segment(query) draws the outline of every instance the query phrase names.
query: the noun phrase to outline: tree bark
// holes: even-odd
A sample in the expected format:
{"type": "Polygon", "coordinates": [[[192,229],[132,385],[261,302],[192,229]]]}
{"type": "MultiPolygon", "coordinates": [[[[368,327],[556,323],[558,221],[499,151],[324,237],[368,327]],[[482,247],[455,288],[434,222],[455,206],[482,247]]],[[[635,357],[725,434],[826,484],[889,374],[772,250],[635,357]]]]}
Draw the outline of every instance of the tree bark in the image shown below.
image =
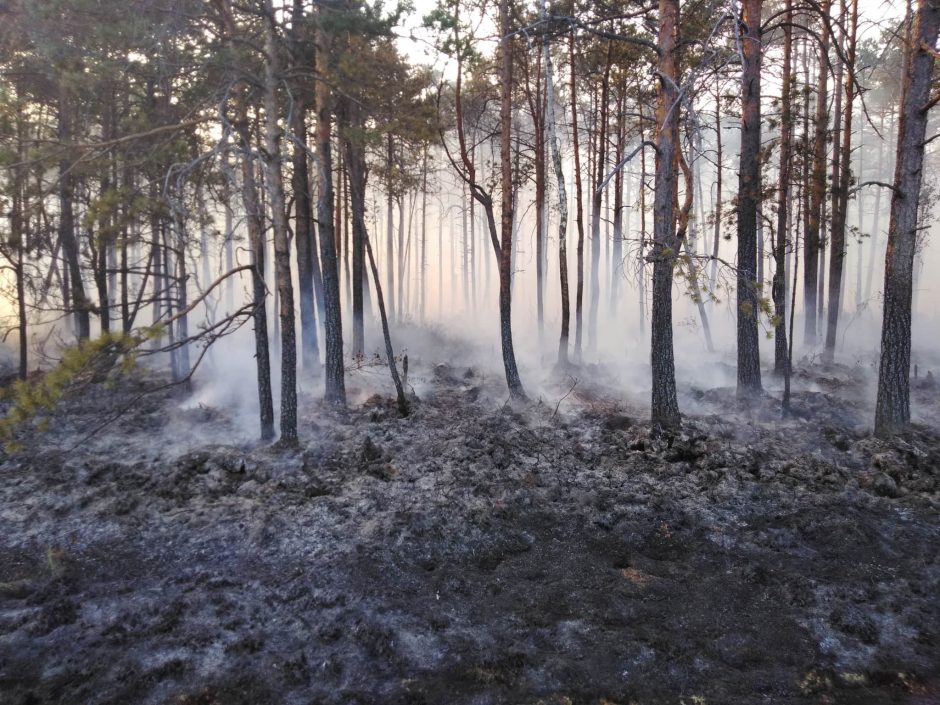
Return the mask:
{"type": "MultiPolygon", "coordinates": [[[[857,0],[853,0],[845,50],[847,58],[844,83],[845,99],[843,110],[841,157],[838,174],[833,174],[838,178],[833,204],[832,231],[830,253],[828,318],[824,354],[824,359],[831,362],[834,358],[839,315],[841,310],[844,273],[844,262],[846,243],[846,227],[848,203],[848,193],[852,178],[851,164],[853,107],[855,95],[855,63],[858,10],[857,0]]],[[[843,22],[846,14],[845,0],[843,0],[843,22]]],[[[837,143],[833,151],[837,151],[841,148],[837,143]]]]}
{"type": "MultiPolygon", "coordinates": [[[[76,326],[76,334],[79,341],[87,340],[90,336],[90,303],[86,295],[82,277],[78,240],[76,233],[74,211],[74,177],[72,173],[72,165],[66,155],[59,161],[59,207],[60,211],[59,236],[68,269],[71,289],[70,295],[76,326]]],[[[72,141],[72,117],[71,108],[73,100],[65,76],[60,81],[58,107],[58,139],[63,145],[72,141]]]]}
{"type": "Polygon", "coordinates": [[[316,83],[315,98],[317,116],[316,137],[317,144],[319,189],[317,208],[319,228],[319,242],[322,268],[324,293],[324,321],[326,354],[325,397],[328,402],[344,406],[346,402],[344,376],[342,322],[339,275],[339,266],[333,222],[334,212],[333,170],[331,137],[332,109],[331,88],[327,76],[330,59],[330,37],[322,25],[329,8],[318,5],[319,22],[315,32],[316,57],[320,75],[316,83]]]}
{"type": "MultiPolygon", "coordinates": [[[[263,276],[264,268],[264,217],[261,208],[252,156],[252,143],[245,84],[239,83],[234,86],[232,93],[234,116],[233,124],[240,150],[241,189],[252,262],[252,314],[254,327],[255,351],[261,439],[268,440],[274,437],[274,419],[266,309],[266,289],[263,276]]],[[[220,0],[222,20],[227,41],[231,43],[235,42],[236,30],[230,0],[220,0]]],[[[159,255],[155,256],[155,281],[159,282],[159,255]]],[[[156,236],[153,243],[156,249],[156,236]]]]}
{"type": "Polygon", "coordinates": [[[518,399],[525,399],[525,394],[516,364],[512,335],[511,316],[511,283],[512,231],[513,213],[512,200],[513,192],[511,154],[512,47],[509,22],[509,0],[500,0],[499,8],[500,32],[502,39],[500,133],[501,191],[501,243],[499,265],[500,289],[499,293],[500,333],[504,366],[507,383],[511,396],[518,399]]]}
{"type": "Polygon", "coordinates": [[[932,102],[931,87],[940,19],[940,4],[935,0],[919,0],[916,13],[902,87],[902,106],[898,131],[897,154],[885,266],[884,302],[880,361],[875,421],[875,433],[884,436],[903,429],[910,421],[911,314],[914,258],[917,244],[917,217],[923,169],[928,110],[932,102]]]}
{"type": "Polygon", "coordinates": [[[574,173],[576,212],[575,219],[578,235],[576,250],[577,265],[576,288],[575,319],[576,327],[574,353],[575,360],[579,362],[582,354],[583,322],[584,255],[584,232],[583,201],[577,107],[577,92],[575,62],[575,40],[573,31],[569,37],[570,89],[572,144],[574,159],[574,173]]]}
{"type": "Polygon", "coordinates": [[[373,277],[382,326],[387,360],[394,385],[396,389],[397,403],[401,416],[407,416],[409,412],[409,407],[400,375],[398,371],[393,348],[380,278],[378,270],[367,233],[364,233],[364,243],[373,277]]]}
{"type": "Polygon", "coordinates": [[[785,374],[788,364],[788,352],[786,326],[786,255],[789,243],[787,238],[789,209],[791,144],[792,130],[791,103],[792,69],[792,0],[787,0],[784,18],[784,45],[780,132],[780,161],[777,200],[777,226],[774,247],[775,268],[772,283],[772,294],[775,318],[774,333],[775,345],[774,370],[775,374],[785,374]]]}
{"type": "Polygon", "coordinates": [[[265,123],[265,149],[263,153],[266,167],[266,182],[271,207],[274,241],[275,277],[280,305],[281,349],[280,441],[288,446],[298,444],[297,413],[295,308],[291,273],[290,248],[286,207],[281,169],[281,130],[278,123],[279,109],[276,90],[280,74],[274,24],[275,20],[272,0],[265,0],[265,7],[268,21],[265,36],[265,72],[264,95],[265,123]]]}
{"type": "Polygon", "coordinates": [[[364,301],[365,217],[365,199],[366,177],[365,150],[361,143],[363,122],[361,107],[356,100],[347,100],[346,105],[346,113],[349,129],[344,137],[346,149],[346,162],[349,179],[350,202],[352,221],[352,272],[351,276],[353,319],[353,339],[352,350],[353,354],[363,354],[365,349],[364,332],[364,301]]]}
{"type": "MultiPolygon", "coordinates": [[[[320,371],[319,344],[317,330],[313,267],[315,252],[315,244],[307,149],[306,115],[308,110],[309,96],[304,86],[295,81],[294,92],[294,103],[291,110],[292,152],[292,184],[295,215],[294,234],[298,276],[298,300],[300,313],[302,370],[308,375],[317,377],[320,371]]],[[[309,60],[303,41],[301,25],[304,18],[304,4],[302,0],[293,0],[292,29],[294,48],[294,60],[302,64],[309,60]]]]}
{"type": "MultiPolygon", "coordinates": [[[[558,366],[563,367],[568,365],[570,316],[567,250],[567,239],[568,206],[562,162],[556,128],[555,109],[555,97],[553,81],[553,68],[549,43],[547,35],[543,41],[545,72],[547,138],[551,149],[553,166],[558,189],[559,215],[558,235],[559,249],[559,271],[561,302],[561,330],[558,349],[558,366]]],[[[543,19],[546,15],[546,0],[540,0],[540,14],[543,19]]]]}
{"type": "MultiPolygon", "coordinates": [[[[826,145],[828,113],[827,108],[829,31],[822,22],[822,38],[819,49],[818,76],[816,95],[813,161],[808,228],[804,240],[804,313],[805,317],[804,342],[807,346],[814,346],[817,341],[817,291],[819,272],[820,242],[820,233],[822,221],[822,212],[826,186],[826,145]]],[[[822,0],[821,11],[827,18],[829,14],[830,0],[822,0]]]]}
{"type": "Polygon", "coordinates": [[[653,424],[664,429],[676,429],[681,423],[676,390],[672,319],[672,291],[674,268],[680,245],[676,231],[676,205],[678,177],[677,171],[679,150],[678,69],[678,33],[679,0],[659,0],[659,89],[657,98],[656,123],[659,127],[655,165],[654,227],[651,257],[653,261],[652,323],[651,360],[652,374],[651,419],[653,424]]]}
{"type": "Polygon", "coordinates": [[[600,290],[601,234],[600,224],[602,209],[603,192],[600,187],[604,180],[607,163],[607,133],[609,114],[610,73],[612,65],[612,41],[608,41],[605,65],[602,79],[594,165],[595,172],[594,177],[592,200],[591,243],[591,268],[590,299],[588,329],[588,349],[593,355],[597,351],[597,330],[599,310],[600,290]]]}
{"type": "Polygon", "coordinates": [[[761,32],[760,27],[762,0],[743,0],[743,21],[746,30],[743,39],[742,98],[742,116],[737,224],[738,251],[737,266],[737,391],[738,397],[753,397],[761,392],[758,320],[760,312],[759,294],[756,281],[758,217],[759,202],[761,198],[760,177],[760,150],[761,32]]]}

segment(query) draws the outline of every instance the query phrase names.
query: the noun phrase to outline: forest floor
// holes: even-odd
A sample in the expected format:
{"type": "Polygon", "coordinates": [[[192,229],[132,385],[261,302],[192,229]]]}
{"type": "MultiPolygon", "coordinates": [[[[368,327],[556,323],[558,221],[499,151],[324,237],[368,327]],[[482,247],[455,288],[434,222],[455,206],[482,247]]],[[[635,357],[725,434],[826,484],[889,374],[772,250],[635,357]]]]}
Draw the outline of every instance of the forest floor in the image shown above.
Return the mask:
{"type": "Polygon", "coordinates": [[[671,438],[652,433],[641,404],[622,393],[618,375],[596,366],[545,379],[542,402],[509,406],[500,376],[462,365],[412,359],[411,383],[418,392],[411,417],[401,419],[364,370],[349,376],[350,410],[326,409],[315,396],[301,394],[301,449],[293,451],[234,441],[245,436],[225,409],[187,405],[172,391],[146,395],[111,425],[82,442],[85,432],[153,378],[128,381],[66,402],[46,433],[0,461],[0,703],[11,704],[217,705],[342,703],[612,705],[798,703],[940,703],[940,391],[929,381],[914,385],[914,404],[925,423],[890,443],[870,438],[870,369],[856,366],[798,369],[793,417],[781,422],[777,399],[741,408],[731,388],[683,388],[684,428],[671,438]]]}

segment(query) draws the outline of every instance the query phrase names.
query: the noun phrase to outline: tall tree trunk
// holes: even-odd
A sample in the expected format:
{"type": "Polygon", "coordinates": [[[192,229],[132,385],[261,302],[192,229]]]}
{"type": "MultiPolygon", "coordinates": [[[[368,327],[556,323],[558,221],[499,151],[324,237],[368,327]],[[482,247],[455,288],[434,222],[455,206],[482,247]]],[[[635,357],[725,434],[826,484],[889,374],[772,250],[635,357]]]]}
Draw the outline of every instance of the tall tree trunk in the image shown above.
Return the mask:
{"type": "Polygon", "coordinates": [[[427,214],[428,170],[428,154],[429,146],[425,145],[423,149],[422,164],[421,216],[420,256],[418,316],[420,321],[424,323],[426,312],[426,296],[427,260],[427,214]]]}
{"type": "MultiPolygon", "coordinates": [[[[298,300],[300,313],[302,370],[309,376],[318,376],[320,371],[313,270],[315,239],[309,178],[306,119],[309,97],[306,87],[296,82],[293,90],[294,102],[291,109],[292,155],[292,186],[295,215],[294,236],[297,262],[298,282],[298,300]]],[[[303,64],[309,62],[309,55],[305,49],[301,26],[304,19],[304,0],[293,0],[292,19],[292,35],[294,61],[303,64]]]]}
{"type": "MultiPolygon", "coordinates": [[[[848,193],[851,183],[852,126],[855,85],[854,81],[858,8],[857,0],[853,0],[845,46],[846,60],[844,84],[845,100],[843,111],[841,158],[838,174],[834,173],[835,197],[833,201],[832,231],[830,253],[829,288],[829,303],[824,358],[830,362],[834,359],[838,322],[842,301],[842,289],[844,277],[844,262],[846,243],[846,227],[848,203],[848,193]]],[[[847,11],[845,0],[842,1],[842,18],[845,23],[847,11]]],[[[840,147],[836,141],[833,152],[838,152],[840,147]]]]}
{"type": "MultiPolygon", "coordinates": [[[[68,269],[71,289],[70,295],[76,327],[76,334],[79,341],[87,340],[90,336],[90,304],[85,293],[80,264],[80,254],[74,216],[74,178],[68,153],[63,151],[63,156],[59,163],[59,236],[68,269]]],[[[60,80],[58,102],[58,139],[61,144],[69,144],[72,140],[72,111],[73,99],[68,86],[68,78],[63,76],[60,80]]]]}
{"type": "MultiPolygon", "coordinates": [[[[614,180],[613,229],[613,239],[610,263],[610,306],[611,313],[616,314],[619,307],[620,287],[623,276],[623,213],[624,169],[618,169],[614,180]]],[[[626,87],[625,82],[620,87],[617,104],[616,143],[614,158],[614,162],[619,164],[623,156],[625,144],[625,122],[624,118],[626,87]]]]}
{"type": "MultiPolygon", "coordinates": [[[[552,162],[558,189],[559,215],[558,235],[559,249],[559,271],[561,302],[561,330],[558,349],[558,366],[563,367],[568,365],[570,310],[568,275],[567,246],[566,233],[567,235],[568,207],[562,161],[556,127],[553,69],[549,42],[547,36],[543,39],[543,50],[545,70],[546,110],[547,138],[552,154],[552,162]]],[[[546,17],[546,0],[540,0],[540,17],[546,17]]]]}
{"type": "Polygon", "coordinates": [[[774,251],[775,266],[772,284],[772,295],[774,306],[775,319],[774,334],[775,342],[774,373],[784,375],[788,366],[788,352],[786,328],[786,255],[788,248],[788,223],[790,190],[790,170],[792,127],[791,107],[792,67],[792,0],[787,0],[784,18],[784,46],[780,133],[780,161],[777,200],[777,224],[774,251]]]}
{"type": "MultiPolygon", "coordinates": [[[[638,270],[639,325],[641,337],[645,337],[645,330],[647,314],[647,291],[646,252],[647,236],[646,187],[647,169],[646,150],[642,149],[640,153],[641,163],[641,169],[639,189],[640,232],[638,252],[637,256],[638,270]]],[[[640,139],[641,143],[645,143],[645,126],[642,100],[638,104],[640,139]]]]}
{"type": "Polygon", "coordinates": [[[272,0],[264,0],[268,22],[265,35],[265,72],[264,95],[265,123],[265,149],[263,153],[266,166],[266,180],[272,216],[276,284],[280,303],[281,343],[280,441],[288,445],[296,445],[298,441],[297,422],[296,345],[294,293],[291,274],[290,247],[286,206],[281,169],[281,130],[278,123],[279,109],[276,90],[280,76],[274,25],[275,20],[272,0]]]}
{"type": "Polygon", "coordinates": [[[330,38],[323,26],[330,8],[318,6],[319,22],[315,32],[315,43],[317,62],[321,76],[316,82],[315,99],[317,116],[316,137],[317,142],[319,190],[317,208],[319,228],[319,241],[323,277],[325,314],[324,319],[326,355],[325,397],[328,402],[345,406],[346,400],[344,377],[342,320],[340,296],[339,267],[335,235],[333,231],[334,203],[332,151],[331,139],[332,101],[330,82],[323,77],[327,74],[330,63],[330,38]]]}
{"type": "Polygon", "coordinates": [[[510,38],[509,11],[509,0],[500,0],[499,8],[500,22],[500,35],[505,38],[502,43],[501,71],[500,140],[501,186],[501,243],[499,263],[500,289],[499,293],[500,333],[505,374],[510,393],[514,398],[525,399],[525,394],[517,367],[514,351],[511,322],[511,285],[512,227],[513,217],[512,198],[513,194],[511,152],[512,42],[510,38]]]}
{"type": "Polygon", "coordinates": [[[353,235],[352,240],[352,272],[351,276],[353,319],[353,354],[363,354],[365,349],[364,332],[364,305],[365,214],[366,167],[364,146],[360,142],[364,124],[361,107],[356,100],[347,100],[346,105],[346,113],[348,121],[348,129],[345,136],[346,158],[349,180],[353,235]]]}
{"type": "MultiPolygon", "coordinates": [[[[364,233],[364,242],[369,261],[375,287],[382,326],[386,353],[386,357],[393,383],[396,389],[397,403],[401,416],[407,416],[409,412],[409,407],[401,378],[398,371],[393,348],[380,278],[378,270],[367,233],[364,233]]],[[[405,368],[407,373],[407,357],[405,368]]]]}
{"type": "Polygon", "coordinates": [[[405,194],[403,193],[398,195],[398,321],[404,321],[408,311],[405,307],[405,283],[408,279],[408,273],[405,269],[405,194]]]}
{"type": "MultiPolygon", "coordinates": [[[[254,328],[255,348],[261,439],[268,440],[274,437],[274,423],[266,307],[266,289],[263,276],[264,268],[264,215],[261,207],[252,155],[253,151],[245,85],[240,82],[233,87],[232,96],[234,115],[233,126],[236,134],[240,153],[241,189],[252,262],[252,312],[254,328]]],[[[228,43],[233,43],[237,34],[230,0],[221,0],[222,19],[228,43]]],[[[160,256],[155,256],[155,281],[159,281],[158,270],[160,256]]]]}
{"type": "Polygon", "coordinates": [[[387,135],[386,166],[387,181],[386,188],[386,222],[386,291],[389,297],[389,316],[396,321],[396,308],[394,270],[394,199],[392,183],[392,171],[394,167],[394,138],[390,131],[387,135]]]}
{"type": "Polygon", "coordinates": [[[680,149],[679,156],[679,164],[684,176],[685,186],[684,203],[679,213],[678,219],[677,238],[686,251],[688,271],[688,279],[692,292],[692,297],[698,309],[708,352],[714,352],[714,347],[708,315],[705,307],[699,282],[699,276],[695,261],[695,252],[694,248],[695,236],[693,230],[695,225],[689,222],[692,211],[694,195],[696,190],[692,171],[680,149]]]}
{"type": "Polygon", "coordinates": [[[574,172],[576,213],[575,218],[578,234],[576,250],[577,264],[576,287],[575,320],[576,327],[574,353],[575,360],[580,362],[582,353],[583,323],[584,254],[584,229],[582,185],[577,106],[577,89],[575,63],[575,39],[573,31],[569,37],[570,92],[571,114],[572,145],[574,156],[574,172]]]}
{"type": "MultiPolygon", "coordinates": [[[[880,238],[881,212],[882,189],[878,188],[875,195],[874,214],[872,226],[869,264],[866,281],[864,300],[868,302],[871,298],[875,266],[879,249],[878,244],[880,238]]],[[[884,162],[884,144],[894,136],[894,128],[895,112],[891,111],[892,123],[886,135],[884,131],[884,107],[880,115],[879,128],[881,135],[879,142],[877,163],[881,166],[884,162]]]]}
{"type": "Polygon", "coordinates": [[[715,100],[716,98],[715,117],[716,147],[716,178],[715,187],[716,191],[714,213],[714,231],[713,235],[711,271],[709,279],[709,291],[714,292],[717,286],[718,258],[721,235],[723,180],[723,151],[720,94],[716,87],[715,100]]]}
{"type": "MultiPolygon", "coordinates": [[[[188,316],[186,312],[188,307],[188,275],[186,259],[186,245],[188,240],[185,225],[185,212],[179,207],[176,212],[176,241],[175,245],[176,253],[177,307],[179,312],[176,324],[178,339],[180,343],[177,353],[177,381],[187,380],[191,372],[190,365],[190,346],[188,342],[189,334],[188,316]]],[[[184,195],[180,193],[179,198],[181,201],[184,195]]]]}
{"type": "MultiPolygon", "coordinates": [[[[11,200],[9,244],[15,254],[8,254],[7,257],[14,271],[16,290],[17,318],[19,357],[19,379],[26,380],[28,371],[27,320],[25,281],[26,277],[24,255],[27,245],[28,216],[24,219],[23,204],[25,199],[23,169],[19,167],[12,167],[13,177],[11,200]]],[[[17,105],[16,132],[17,162],[23,163],[25,138],[23,127],[22,106],[17,105]]]]}
{"type": "Polygon", "coordinates": [[[601,237],[600,223],[602,210],[603,191],[600,187],[604,180],[607,163],[607,131],[609,115],[609,96],[613,41],[608,41],[606,58],[600,93],[599,119],[596,130],[597,134],[594,164],[595,169],[592,199],[591,242],[591,279],[588,336],[588,347],[591,353],[596,353],[597,345],[597,329],[599,310],[600,287],[601,237]]]}
{"type": "MultiPolygon", "coordinates": [[[[808,346],[815,346],[817,339],[817,297],[823,204],[825,199],[826,181],[826,147],[828,112],[827,107],[829,34],[826,24],[822,22],[821,40],[818,57],[818,75],[816,95],[813,161],[808,227],[804,240],[804,313],[805,317],[804,344],[808,346]]],[[[830,0],[822,0],[821,11],[827,18],[829,14],[830,0]]]]}
{"type": "Polygon", "coordinates": [[[680,245],[676,231],[677,172],[679,151],[678,68],[679,0],[659,0],[659,86],[656,111],[656,123],[659,127],[655,164],[654,224],[652,249],[653,269],[651,364],[652,370],[651,419],[654,425],[667,429],[679,427],[680,419],[676,388],[673,341],[672,294],[674,268],[680,245]]]}
{"type": "Polygon", "coordinates": [[[762,0],[743,0],[743,20],[746,30],[743,39],[742,98],[742,117],[737,225],[738,251],[737,268],[737,392],[739,397],[752,397],[761,392],[758,320],[760,309],[756,278],[758,208],[761,197],[760,178],[760,149],[761,31],[760,27],[762,0]]]}
{"type": "Polygon", "coordinates": [[[919,0],[915,16],[902,87],[902,106],[898,131],[897,154],[885,266],[884,302],[880,362],[874,431],[879,435],[888,435],[905,427],[910,421],[910,377],[913,268],[917,241],[917,216],[922,179],[928,111],[937,98],[931,98],[931,80],[933,73],[940,20],[940,6],[933,0],[919,0]]]}
{"type": "Polygon", "coordinates": [[[547,229],[546,216],[546,198],[547,194],[546,173],[546,155],[545,96],[541,89],[541,71],[537,73],[535,95],[530,101],[530,108],[532,115],[534,135],[535,200],[536,220],[536,309],[538,333],[541,341],[544,327],[544,301],[546,253],[545,254],[547,229]]]}

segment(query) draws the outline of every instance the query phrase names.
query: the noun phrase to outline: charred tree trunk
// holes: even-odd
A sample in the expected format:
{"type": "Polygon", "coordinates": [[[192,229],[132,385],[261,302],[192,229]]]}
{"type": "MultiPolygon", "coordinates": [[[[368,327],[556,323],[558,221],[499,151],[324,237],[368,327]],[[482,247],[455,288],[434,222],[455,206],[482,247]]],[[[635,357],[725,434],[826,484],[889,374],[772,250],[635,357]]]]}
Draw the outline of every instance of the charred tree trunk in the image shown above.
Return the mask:
{"type": "Polygon", "coordinates": [[[330,38],[322,24],[327,8],[319,5],[320,23],[315,32],[316,56],[322,78],[316,82],[315,99],[317,116],[316,137],[317,143],[319,188],[317,208],[319,227],[319,241],[324,287],[324,321],[326,354],[325,397],[328,402],[345,406],[346,400],[344,376],[342,322],[338,260],[335,235],[333,231],[334,203],[332,151],[331,139],[332,100],[330,83],[322,77],[328,71],[330,55],[330,38]]]}
{"type": "Polygon", "coordinates": [[[510,393],[515,398],[526,399],[516,363],[513,344],[511,321],[511,283],[512,231],[513,213],[512,200],[513,192],[511,154],[512,45],[509,36],[509,0],[499,0],[500,35],[505,38],[502,43],[500,131],[501,191],[501,243],[499,263],[500,289],[499,293],[500,333],[505,374],[510,393]]]}
{"type": "MultiPolygon", "coordinates": [[[[813,161],[808,228],[804,238],[804,312],[805,318],[804,343],[809,346],[814,346],[817,341],[817,290],[819,273],[820,235],[826,186],[826,139],[828,115],[827,104],[828,80],[828,62],[829,34],[823,22],[822,37],[819,49],[818,76],[816,95],[813,161]]],[[[828,17],[830,0],[822,0],[821,11],[828,17]]]]}
{"type": "Polygon", "coordinates": [[[689,234],[694,226],[690,222],[690,217],[692,212],[694,195],[696,190],[693,173],[681,151],[679,151],[679,164],[684,176],[685,186],[684,202],[679,214],[678,220],[677,239],[686,251],[686,261],[688,268],[688,278],[692,293],[693,300],[697,307],[702,325],[708,352],[714,352],[714,348],[709,320],[702,295],[695,259],[695,251],[693,245],[695,238],[689,234]]]}
{"type": "Polygon", "coordinates": [[[364,353],[364,298],[365,220],[365,199],[366,177],[365,150],[360,141],[363,123],[361,107],[356,100],[347,100],[346,110],[348,129],[344,139],[346,148],[346,163],[348,171],[350,200],[352,221],[352,272],[351,276],[353,319],[352,323],[353,333],[352,353],[356,355],[364,353]]]}
{"type": "MultiPolygon", "coordinates": [[[[558,367],[567,367],[568,361],[570,314],[567,251],[567,232],[568,208],[561,154],[556,130],[555,107],[555,98],[553,80],[553,68],[549,43],[546,36],[543,45],[545,72],[546,112],[547,138],[552,155],[552,162],[558,187],[559,217],[559,230],[558,234],[559,248],[559,271],[561,302],[561,330],[558,349],[558,367]]],[[[546,17],[546,0],[541,0],[540,8],[541,16],[546,17]]]]}
{"type": "Polygon", "coordinates": [[[743,40],[742,99],[742,117],[737,225],[738,249],[737,274],[737,392],[739,397],[753,397],[761,392],[758,320],[760,308],[756,276],[758,210],[761,197],[760,178],[760,149],[761,31],[760,26],[762,0],[743,0],[743,22],[746,30],[743,40]]]}
{"type": "Polygon", "coordinates": [[[777,202],[777,225],[774,252],[775,267],[772,283],[772,293],[775,317],[774,334],[775,344],[774,373],[784,375],[788,366],[788,352],[786,328],[786,263],[790,186],[790,170],[792,127],[791,106],[792,68],[792,0],[787,0],[784,21],[784,42],[783,75],[781,102],[780,145],[780,160],[777,202]]]}
{"type": "MultiPolygon", "coordinates": [[[[396,389],[397,403],[400,415],[405,416],[409,415],[409,405],[405,393],[402,381],[398,371],[393,348],[380,278],[378,270],[367,233],[364,238],[365,247],[373,277],[382,326],[387,360],[394,385],[396,389]]],[[[404,368],[407,374],[407,363],[404,368]]]]}
{"type": "MultiPolygon", "coordinates": [[[[81,270],[79,245],[76,233],[74,210],[74,178],[69,158],[65,156],[59,161],[59,182],[58,186],[59,208],[59,236],[69,275],[71,304],[76,326],[76,334],[79,341],[87,340],[90,336],[90,305],[85,292],[81,270]]],[[[58,139],[61,144],[69,144],[72,140],[72,108],[73,100],[67,84],[67,78],[62,77],[60,81],[58,101],[58,139]]]]}
{"type": "Polygon", "coordinates": [[[387,137],[386,166],[387,191],[386,216],[386,288],[389,298],[389,314],[392,319],[396,319],[396,314],[394,268],[394,197],[392,183],[392,171],[394,167],[394,139],[392,134],[388,132],[387,137]]]}
{"type": "MultiPolygon", "coordinates": [[[[853,107],[855,95],[855,83],[854,79],[858,12],[857,0],[853,0],[845,49],[847,59],[845,68],[843,117],[841,155],[838,173],[834,173],[834,193],[830,255],[828,313],[824,359],[831,362],[834,357],[839,315],[841,311],[846,241],[846,227],[848,203],[848,192],[851,185],[851,164],[853,107]]],[[[843,0],[843,22],[846,18],[847,9],[843,0]]],[[[834,146],[835,153],[841,149],[837,142],[834,146]]]]}
{"type": "MultiPolygon", "coordinates": [[[[624,170],[619,168],[615,176],[614,189],[613,220],[613,239],[610,263],[610,309],[613,314],[618,312],[621,281],[623,277],[623,250],[624,170]]],[[[616,143],[614,161],[619,164],[623,156],[625,144],[625,122],[624,117],[626,90],[625,82],[621,85],[618,97],[617,112],[616,143]]]]}
{"type": "Polygon", "coordinates": [[[884,302],[879,375],[875,420],[875,433],[884,436],[902,429],[910,423],[910,376],[913,269],[917,240],[917,222],[919,198],[922,181],[928,110],[938,100],[931,96],[931,80],[934,67],[940,19],[940,7],[935,0],[919,0],[915,16],[902,87],[902,105],[898,131],[897,154],[885,266],[884,302]]]}
{"type": "MultiPolygon", "coordinates": [[[[268,440],[274,437],[274,415],[273,410],[266,303],[267,291],[264,280],[264,219],[253,161],[251,127],[248,114],[246,87],[243,83],[236,83],[231,91],[234,116],[232,122],[238,150],[238,163],[240,170],[240,189],[248,236],[251,261],[252,302],[259,411],[262,440],[268,440]]],[[[230,0],[220,0],[219,5],[222,25],[228,42],[233,43],[236,32],[230,0]]],[[[161,266],[156,236],[150,258],[154,263],[155,288],[159,288],[161,266]]],[[[156,230],[160,221],[155,219],[151,226],[156,230]]],[[[227,238],[234,237],[230,226],[227,238]]],[[[230,261],[227,270],[233,269],[230,261]]]]}
{"type": "Polygon", "coordinates": [[[274,24],[274,13],[272,0],[266,0],[265,6],[268,22],[265,35],[265,72],[264,95],[265,123],[265,149],[263,153],[266,167],[266,180],[272,216],[275,268],[275,280],[280,302],[281,350],[280,441],[288,445],[298,444],[297,419],[296,349],[294,294],[291,273],[290,248],[286,207],[281,169],[281,154],[280,150],[281,130],[278,123],[279,109],[276,90],[279,79],[279,73],[274,24]]]}
{"type": "Polygon", "coordinates": [[[570,86],[572,145],[574,156],[574,172],[576,213],[575,218],[578,235],[576,250],[577,264],[576,287],[575,321],[576,327],[574,353],[575,360],[579,362],[582,354],[583,320],[584,257],[584,232],[583,201],[577,107],[577,92],[575,62],[575,39],[572,31],[569,37],[570,86]]]}
{"type": "MultiPolygon", "coordinates": [[[[274,417],[272,395],[266,307],[266,289],[263,276],[264,268],[264,217],[261,207],[252,155],[253,151],[245,85],[240,83],[233,88],[232,95],[234,114],[233,126],[236,134],[240,155],[241,190],[252,262],[252,312],[254,331],[261,439],[268,440],[274,437],[274,417]]],[[[222,21],[227,40],[233,43],[236,32],[230,0],[221,0],[222,21]]],[[[160,259],[158,254],[154,257],[155,281],[159,282],[158,269],[160,259]]],[[[157,244],[154,236],[154,249],[157,244]]]]}
{"type": "Polygon", "coordinates": [[[601,87],[596,146],[594,161],[595,170],[593,187],[591,233],[591,278],[588,335],[588,347],[591,354],[596,353],[597,345],[597,330],[599,310],[600,290],[601,234],[600,224],[602,209],[603,192],[601,185],[604,179],[607,162],[607,131],[609,115],[609,103],[610,73],[612,65],[612,42],[608,40],[607,53],[601,87]]]}
{"type": "MultiPolygon", "coordinates": [[[[291,110],[292,154],[292,185],[295,216],[294,234],[298,277],[298,298],[300,314],[302,370],[308,375],[315,376],[319,374],[320,369],[314,283],[315,239],[309,178],[306,119],[309,97],[304,85],[294,85],[294,103],[291,110]]],[[[304,17],[304,3],[300,0],[293,0],[292,26],[294,49],[294,61],[303,64],[310,60],[304,44],[301,27],[304,17]]]]}
{"type": "Polygon", "coordinates": [[[679,0],[659,0],[659,88],[657,100],[656,122],[659,127],[655,165],[654,225],[652,249],[653,272],[651,364],[652,372],[651,419],[654,425],[667,429],[676,429],[680,423],[675,376],[672,312],[672,291],[674,268],[680,245],[677,237],[675,204],[677,199],[679,142],[678,101],[678,30],[679,0]]]}
{"type": "Polygon", "coordinates": [[[716,135],[716,178],[715,187],[716,191],[714,213],[714,229],[712,247],[712,263],[709,281],[709,291],[714,292],[717,286],[718,259],[721,236],[723,173],[723,154],[721,113],[720,104],[720,93],[716,90],[715,129],[716,135]]]}

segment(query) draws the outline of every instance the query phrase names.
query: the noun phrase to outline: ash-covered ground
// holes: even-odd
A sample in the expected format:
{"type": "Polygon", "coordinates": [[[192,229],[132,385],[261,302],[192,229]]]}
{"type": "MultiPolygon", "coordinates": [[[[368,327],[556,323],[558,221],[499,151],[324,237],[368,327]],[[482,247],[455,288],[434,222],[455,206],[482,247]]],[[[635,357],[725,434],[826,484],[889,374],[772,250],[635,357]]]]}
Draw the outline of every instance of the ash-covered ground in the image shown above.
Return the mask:
{"type": "Polygon", "coordinates": [[[732,389],[683,383],[684,429],[674,437],[652,434],[640,399],[624,393],[620,376],[600,366],[547,375],[538,401],[509,407],[500,376],[469,366],[412,359],[413,414],[399,419],[379,367],[350,374],[350,410],[327,409],[315,394],[301,394],[301,448],[295,452],[252,443],[226,408],[193,406],[172,390],[144,396],[116,421],[73,448],[88,431],[153,381],[152,375],[66,401],[46,434],[29,438],[23,451],[2,456],[0,468],[0,702],[14,704],[479,704],[564,704],[939,703],[940,695],[940,394],[931,381],[918,380],[913,393],[919,427],[890,443],[871,438],[870,366],[800,366],[795,377],[794,416],[781,422],[777,392],[752,409],[738,406],[732,389]]]}

